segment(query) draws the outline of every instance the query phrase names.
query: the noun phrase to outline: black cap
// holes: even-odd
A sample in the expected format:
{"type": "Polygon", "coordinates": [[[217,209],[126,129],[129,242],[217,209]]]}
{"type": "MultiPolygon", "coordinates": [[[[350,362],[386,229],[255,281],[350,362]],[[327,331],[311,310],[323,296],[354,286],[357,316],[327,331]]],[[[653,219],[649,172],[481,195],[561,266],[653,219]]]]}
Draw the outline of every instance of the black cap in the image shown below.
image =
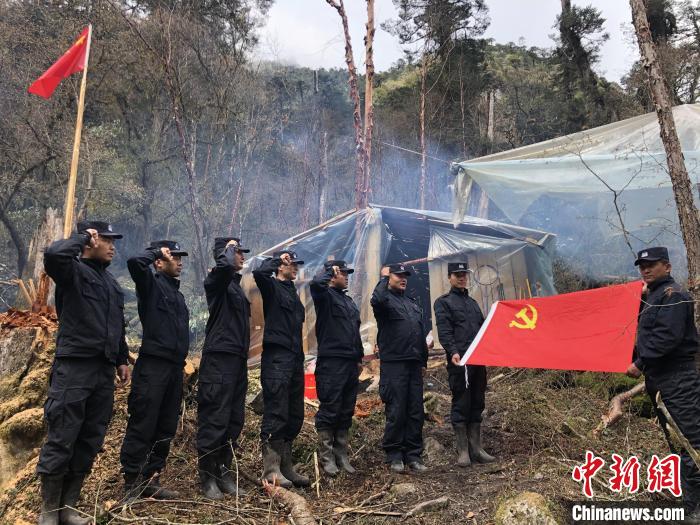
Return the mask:
{"type": "Polygon", "coordinates": [[[289,254],[291,258],[291,262],[299,265],[303,265],[304,261],[299,259],[296,252],[291,250],[281,250],[273,252],[272,257],[278,259],[285,254],[289,254]]]}
{"type": "Polygon", "coordinates": [[[214,251],[215,257],[223,250],[230,241],[235,241],[235,249],[240,252],[245,253],[250,252],[250,249],[244,249],[241,244],[242,244],[240,238],[232,237],[216,237],[214,241],[214,251]]]}
{"type": "Polygon", "coordinates": [[[468,272],[469,270],[468,262],[452,262],[448,264],[448,276],[453,273],[468,272]]]}
{"type": "Polygon", "coordinates": [[[349,274],[354,273],[355,269],[347,267],[346,261],[342,260],[329,260],[324,263],[324,269],[329,270],[334,266],[338,266],[339,270],[349,274]]]}
{"type": "Polygon", "coordinates": [[[103,237],[110,237],[115,239],[119,239],[123,238],[123,235],[118,233],[113,232],[112,227],[109,223],[104,221],[90,220],[82,220],[77,223],[77,231],[80,233],[84,233],[88,229],[92,229],[96,230],[99,235],[103,237]]]}
{"type": "Polygon", "coordinates": [[[399,274],[404,274],[408,276],[412,275],[412,272],[406,268],[403,264],[392,264],[388,266],[389,270],[390,273],[399,274]]]}
{"type": "Polygon", "coordinates": [[[638,254],[637,259],[633,265],[638,266],[640,262],[647,261],[652,262],[662,260],[670,261],[668,251],[666,247],[652,247],[639,251],[638,254]]]}
{"type": "Polygon", "coordinates": [[[167,240],[158,240],[151,242],[149,248],[168,248],[172,256],[188,256],[188,253],[182,249],[177,241],[167,240]]]}

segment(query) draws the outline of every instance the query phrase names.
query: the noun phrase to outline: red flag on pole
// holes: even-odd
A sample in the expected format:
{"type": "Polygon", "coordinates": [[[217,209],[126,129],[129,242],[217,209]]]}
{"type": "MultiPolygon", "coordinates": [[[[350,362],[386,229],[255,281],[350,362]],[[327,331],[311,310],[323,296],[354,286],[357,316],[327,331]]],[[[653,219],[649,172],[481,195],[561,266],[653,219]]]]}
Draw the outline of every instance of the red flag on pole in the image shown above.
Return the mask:
{"type": "Polygon", "coordinates": [[[637,281],[631,283],[548,297],[511,301],[499,301],[493,305],[477,336],[462,359],[461,364],[514,367],[611,372],[624,372],[631,363],[643,282],[637,281]]]}
{"type": "Polygon", "coordinates": [[[28,89],[29,92],[47,99],[51,97],[56,88],[61,81],[72,74],[83,70],[85,66],[87,53],[88,43],[89,28],[86,27],[82,32],[76,41],[64,54],[61,58],[57,61],[33,83],[28,89]]]}

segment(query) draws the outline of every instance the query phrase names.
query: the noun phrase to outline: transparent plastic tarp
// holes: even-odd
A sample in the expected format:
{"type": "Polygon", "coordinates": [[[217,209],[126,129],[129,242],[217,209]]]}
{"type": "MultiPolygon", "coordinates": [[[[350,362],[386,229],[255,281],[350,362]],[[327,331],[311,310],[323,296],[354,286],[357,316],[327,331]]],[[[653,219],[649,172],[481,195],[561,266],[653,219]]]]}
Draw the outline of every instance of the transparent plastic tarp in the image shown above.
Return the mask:
{"type": "MultiPolygon", "coordinates": [[[[631,271],[629,242],[634,250],[650,245],[667,244],[679,268],[684,266],[685,254],[679,234],[677,214],[656,114],[651,113],[583,132],[461,163],[454,185],[454,221],[459,221],[464,214],[473,213],[483,191],[498,210],[488,209],[489,216],[502,217],[517,224],[550,231],[558,235],[558,249],[561,254],[597,274],[621,275],[631,271]],[[627,233],[627,240],[623,234],[622,223],[627,233]]],[[[676,106],[673,113],[691,181],[696,184],[700,175],[700,104],[676,106]]]]}
{"type": "Polygon", "coordinates": [[[555,237],[545,232],[476,218],[468,217],[455,226],[450,213],[373,206],[365,210],[347,212],[319,226],[285,241],[252,258],[246,263],[242,285],[251,303],[251,359],[256,360],[261,352],[264,321],[261,298],[252,276],[252,271],[263,258],[282,248],[294,249],[305,262],[296,282],[300,297],[306,309],[306,320],[303,332],[305,353],[316,354],[315,313],[309,290],[310,281],[328,259],[344,259],[356,270],[350,277],[349,293],[361,309],[361,333],[366,354],[373,352],[376,336],[376,325],[369,301],[383,264],[402,262],[412,268],[414,274],[409,280],[408,293],[415,297],[423,309],[426,326],[432,327],[432,305],[435,299],[448,289],[446,263],[468,257],[474,273],[471,290],[486,312],[495,299],[554,294],[551,266],[555,237]]]}

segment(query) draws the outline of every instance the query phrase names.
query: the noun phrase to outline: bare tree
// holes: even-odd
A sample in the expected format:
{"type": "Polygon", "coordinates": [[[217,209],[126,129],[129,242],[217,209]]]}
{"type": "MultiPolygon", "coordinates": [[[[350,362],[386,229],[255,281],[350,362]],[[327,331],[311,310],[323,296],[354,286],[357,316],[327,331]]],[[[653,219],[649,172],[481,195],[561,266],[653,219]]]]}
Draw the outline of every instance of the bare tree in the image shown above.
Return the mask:
{"type": "MultiPolygon", "coordinates": [[[[630,0],[634,26],[637,36],[643,66],[648,75],[649,85],[660,126],[660,134],[666,153],[667,161],[679,218],[680,226],[687,254],[688,276],[688,288],[695,301],[700,300],[700,220],[697,209],[693,201],[691,183],[686,168],[672,113],[672,106],[668,89],[656,53],[656,48],[651,35],[645,6],[643,0],[630,0]]],[[[700,308],[695,308],[695,324],[700,326],[700,308]]]]}

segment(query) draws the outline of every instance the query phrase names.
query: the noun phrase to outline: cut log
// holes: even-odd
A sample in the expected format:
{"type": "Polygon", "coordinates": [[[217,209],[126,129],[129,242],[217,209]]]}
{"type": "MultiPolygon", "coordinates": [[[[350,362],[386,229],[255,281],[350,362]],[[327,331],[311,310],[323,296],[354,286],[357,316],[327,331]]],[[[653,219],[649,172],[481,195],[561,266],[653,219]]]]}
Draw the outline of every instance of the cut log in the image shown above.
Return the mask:
{"type": "Polygon", "coordinates": [[[617,422],[622,417],[623,413],[622,409],[624,404],[637,395],[643,393],[645,390],[645,383],[636,384],[632,389],[617,395],[611,400],[608,413],[601,416],[601,422],[593,432],[594,436],[599,435],[601,431],[617,422]]]}
{"type": "Polygon", "coordinates": [[[304,497],[281,487],[274,485],[263,479],[262,484],[265,491],[270,497],[277,500],[287,508],[294,522],[298,525],[316,525],[317,522],[310,510],[304,497]]]}

